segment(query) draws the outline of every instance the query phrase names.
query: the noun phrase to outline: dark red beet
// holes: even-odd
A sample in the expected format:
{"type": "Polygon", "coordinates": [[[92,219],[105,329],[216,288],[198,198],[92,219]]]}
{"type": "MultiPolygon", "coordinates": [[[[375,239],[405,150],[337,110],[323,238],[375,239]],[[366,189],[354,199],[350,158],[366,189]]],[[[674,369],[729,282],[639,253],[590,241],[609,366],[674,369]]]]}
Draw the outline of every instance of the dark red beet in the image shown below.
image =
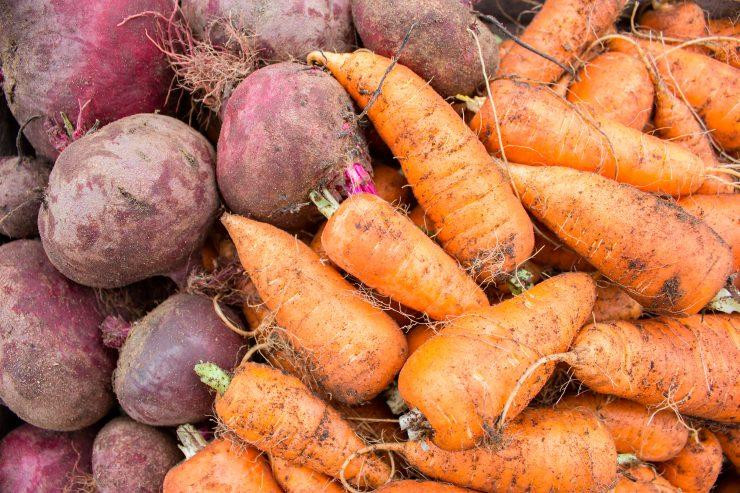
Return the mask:
{"type": "Polygon", "coordinates": [[[81,127],[88,130],[96,119],[105,124],[131,114],[153,111],[163,106],[172,76],[164,55],[146,38],[146,32],[154,33],[156,23],[152,17],[141,17],[119,25],[128,16],[148,10],[154,10],[169,14],[172,8],[171,0],[30,0],[15,0],[0,3],[0,56],[5,79],[4,88],[10,108],[18,121],[23,122],[35,115],[42,115],[45,119],[35,121],[26,128],[25,134],[40,155],[53,159],[59,154],[51,142],[47,130],[52,128],[58,133],[63,133],[63,122],[60,113],[64,112],[74,124],[77,120],[82,105],[89,101],[82,114],[81,127]]]}
{"type": "Polygon", "coordinates": [[[91,471],[91,456],[94,432],[89,429],[69,433],[48,431],[25,424],[10,432],[0,443],[0,491],[11,493],[59,493],[69,491],[79,491],[91,471]]]}
{"type": "Polygon", "coordinates": [[[37,217],[44,189],[47,184],[51,167],[49,163],[42,159],[23,157],[0,157],[0,233],[13,238],[20,238],[35,235],[37,231],[37,217]]]}
{"type": "Polygon", "coordinates": [[[215,181],[213,148],[203,136],[181,121],[162,115],[140,114],[121,119],[73,143],[58,158],[51,173],[45,201],[38,218],[40,236],[49,259],[67,277],[84,285],[107,288],[119,287],[157,275],[167,275],[183,269],[200,247],[217,211],[218,197],[215,181]]]}
{"type": "Polygon", "coordinates": [[[42,428],[64,431],[80,429],[94,423],[104,416],[113,403],[110,380],[114,364],[114,353],[103,347],[98,328],[102,318],[97,308],[95,293],[90,289],[72,283],[56,271],[46,258],[40,242],[33,240],[18,240],[0,246],[0,363],[0,397],[9,408],[25,421],[42,428]]]}
{"type": "MultiPolygon", "coordinates": [[[[242,338],[226,327],[216,315],[210,299],[200,295],[178,294],[171,297],[135,324],[121,351],[114,377],[114,388],[120,404],[127,414],[137,421],[154,426],[169,426],[200,421],[212,412],[213,397],[192,370],[195,364],[202,361],[212,361],[225,368],[233,368],[239,361],[241,349],[245,343],[242,338]]],[[[230,319],[239,320],[233,312],[225,310],[230,319]]]]}
{"type": "Polygon", "coordinates": [[[307,197],[311,190],[340,181],[344,182],[343,170],[352,163],[359,162],[370,171],[370,166],[366,142],[356,123],[352,102],[347,94],[334,78],[321,70],[290,62],[265,67],[253,73],[238,85],[226,104],[218,146],[217,174],[219,187],[226,203],[233,212],[250,216],[286,229],[301,229],[322,217],[307,197]]]}
{"type": "Polygon", "coordinates": [[[164,478],[169,469],[179,462],[183,457],[172,437],[157,429],[137,422],[125,417],[118,417],[106,424],[97,435],[94,442],[92,454],[92,471],[97,493],[160,493],[164,478]]]}

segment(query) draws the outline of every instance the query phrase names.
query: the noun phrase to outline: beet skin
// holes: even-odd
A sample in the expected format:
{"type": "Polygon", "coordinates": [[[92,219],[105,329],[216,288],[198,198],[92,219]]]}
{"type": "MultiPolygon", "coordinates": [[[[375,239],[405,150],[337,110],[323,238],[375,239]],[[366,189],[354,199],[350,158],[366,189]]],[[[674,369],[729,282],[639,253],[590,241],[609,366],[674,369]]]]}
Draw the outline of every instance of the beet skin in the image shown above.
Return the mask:
{"type": "MultiPolygon", "coordinates": [[[[197,362],[210,361],[230,370],[239,362],[241,349],[245,342],[241,337],[226,327],[216,315],[210,299],[201,295],[178,294],[171,297],[134,325],[121,350],[114,376],[114,388],[120,404],[126,413],[137,421],[154,426],[170,426],[201,421],[212,413],[213,396],[192,369],[197,362]]],[[[239,320],[233,312],[227,310],[227,316],[233,320],[239,320]]]]}
{"type": "Polygon", "coordinates": [[[13,238],[20,238],[35,235],[37,231],[37,217],[44,189],[47,185],[51,165],[43,159],[23,157],[0,157],[0,233],[13,238]]]}
{"type": "Polygon", "coordinates": [[[216,214],[218,203],[214,169],[214,149],[203,136],[179,120],[157,114],[140,114],[121,119],[71,144],[58,158],[51,173],[45,202],[40,211],[38,221],[40,236],[49,259],[66,276],[83,285],[107,288],[120,287],[152,276],[170,274],[182,268],[198,250],[216,214]]]}
{"type": "Polygon", "coordinates": [[[113,352],[102,346],[98,326],[102,319],[97,307],[95,293],[90,289],[72,283],[56,271],[46,258],[40,242],[33,240],[18,240],[0,246],[0,363],[0,399],[15,413],[25,421],[41,428],[63,431],[77,430],[93,424],[106,414],[113,402],[111,387],[111,375],[114,365],[113,352]]]}
{"type": "Polygon", "coordinates": [[[219,188],[226,203],[232,211],[287,229],[301,229],[322,217],[309,199],[309,192],[326,185],[344,182],[343,170],[355,161],[370,170],[367,144],[357,124],[351,99],[335,79],[321,70],[292,62],[286,62],[265,67],[254,72],[238,85],[226,104],[218,146],[217,172],[219,188]]]}
{"type": "Polygon", "coordinates": [[[122,493],[126,492],[149,493],[158,493],[162,491],[162,486],[166,473],[183,458],[172,437],[157,429],[137,422],[125,417],[118,417],[106,424],[97,435],[94,442],[92,454],[92,471],[97,493],[122,493]]]}
{"type": "Polygon", "coordinates": [[[91,451],[95,432],[89,429],[72,432],[55,432],[41,429],[25,424],[10,432],[0,443],[0,491],[16,493],[57,493],[69,491],[78,491],[91,471],[91,451]]]}

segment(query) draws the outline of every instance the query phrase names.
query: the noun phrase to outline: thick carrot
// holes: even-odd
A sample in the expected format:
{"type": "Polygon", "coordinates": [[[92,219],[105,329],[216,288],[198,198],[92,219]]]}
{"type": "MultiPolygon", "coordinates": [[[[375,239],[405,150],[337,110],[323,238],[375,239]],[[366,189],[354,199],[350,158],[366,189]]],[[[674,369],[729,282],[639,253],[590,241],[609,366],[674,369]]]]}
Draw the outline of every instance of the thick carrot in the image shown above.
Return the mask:
{"type": "MultiPolygon", "coordinates": [[[[704,55],[652,41],[639,39],[634,41],[648,54],[654,58],[660,75],[674,93],[684,95],[687,101],[697,112],[712,132],[712,137],[728,152],[740,151],[740,105],[737,101],[737,96],[740,92],[740,70],[704,55]]],[[[612,39],[609,46],[614,50],[637,55],[637,50],[633,43],[620,39],[612,39]]]]}
{"type": "MultiPolygon", "coordinates": [[[[736,68],[740,68],[740,43],[728,41],[718,41],[709,46],[713,52],[715,58],[736,68]]],[[[740,23],[732,19],[711,19],[707,21],[710,34],[714,36],[722,36],[740,38],[740,23]]]]}
{"type": "Polygon", "coordinates": [[[716,431],[715,435],[719,441],[724,454],[734,466],[736,471],[740,471],[740,427],[735,426],[733,427],[728,427],[720,431],[716,431]]]}
{"type": "Polygon", "coordinates": [[[411,190],[402,174],[397,169],[381,163],[375,163],[373,169],[373,180],[378,196],[390,203],[397,205],[406,205],[410,202],[411,196],[411,190]]]}
{"type": "Polygon", "coordinates": [[[640,61],[626,54],[615,52],[606,52],[596,57],[579,70],[574,81],[569,87],[567,94],[568,101],[596,116],[602,117],[642,131],[649,120],[652,113],[654,97],[654,90],[648,71],[640,61]]]}
{"type": "MultiPolygon", "coordinates": [[[[216,390],[215,410],[220,423],[237,436],[270,455],[336,478],[346,457],[364,445],[352,428],[337,412],[316,396],[298,379],[265,365],[244,361],[231,378],[213,363],[203,363],[196,365],[196,371],[204,382],[216,390]]],[[[344,471],[345,478],[359,485],[379,486],[387,481],[390,475],[389,467],[376,456],[365,456],[349,462],[344,471]]]]}
{"type": "Polygon", "coordinates": [[[694,2],[687,1],[675,4],[662,4],[658,8],[647,11],[640,16],[639,23],[640,27],[659,33],[666,37],[687,40],[708,35],[709,30],[703,9],[694,2]]]}
{"type": "Polygon", "coordinates": [[[433,319],[442,320],[478,308],[488,306],[488,301],[482,290],[452,258],[409,219],[380,197],[367,193],[353,194],[333,211],[322,233],[322,244],[329,258],[342,269],[382,294],[391,297],[406,306],[424,313],[433,319]]]}
{"type": "MultiPolygon", "coordinates": [[[[573,65],[585,48],[608,30],[616,21],[627,0],[546,0],[541,9],[526,28],[520,37],[524,42],[564,64],[573,65]]],[[[519,45],[512,45],[501,59],[497,75],[511,75],[546,83],[556,81],[564,72],[560,66],[519,45]]]]}
{"type": "Polygon", "coordinates": [[[402,481],[394,481],[376,490],[377,493],[460,493],[475,493],[471,490],[458,487],[457,486],[429,481],[424,481],[404,480],[402,481]]]}
{"type": "MultiPolygon", "coordinates": [[[[535,251],[533,257],[533,261],[544,268],[553,268],[563,272],[576,271],[589,272],[595,270],[585,259],[563,244],[553,244],[552,240],[558,237],[550,232],[547,239],[537,233],[535,236],[535,251]]],[[[540,229],[545,228],[542,225],[540,229]]]]}
{"type": "Polygon", "coordinates": [[[677,493],[677,490],[664,478],[659,475],[651,465],[641,463],[620,470],[620,479],[612,493],[677,493]]]}
{"type": "Polygon", "coordinates": [[[584,409],[593,411],[608,429],[615,443],[617,452],[633,454],[643,461],[664,461],[675,457],[686,445],[688,437],[688,427],[680,421],[675,412],[671,410],[654,411],[636,402],[604,395],[589,393],[567,396],[558,402],[556,409],[584,409]]]}
{"type": "Polygon", "coordinates": [[[608,283],[609,284],[597,285],[597,296],[593,311],[593,322],[600,322],[612,320],[635,320],[640,318],[642,314],[642,306],[628,295],[624,290],[612,284],[608,283]]]}
{"type": "Polygon", "coordinates": [[[501,153],[501,141],[507,159],[520,164],[564,166],[597,173],[608,178],[633,185],[643,190],[673,195],[686,195],[696,190],[705,179],[705,166],[702,160],[677,144],[663,140],[617,122],[601,117],[591,117],[578,111],[575,107],[546,89],[511,80],[496,80],[491,85],[491,94],[496,107],[496,114],[489,98],[472,120],[470,125],[491,152],[501,153]]]}
{"type": "Polygon", "coordinates": [[[344,493],[344,489],[330,477],[306,467],[295,464],[276,457],[270,457],[270,463],[274,476],[284,493],[344,493]]]}
{"type": "Polygon", "coordinates": [[[677,456],[670,460],[656,465],[665,479],[685,493],[707,493],[711,490],[719,475],[722,464],[722,450],[719,442],[711,431],[704,429],[698,430],[697,437],[690,437],[686,446],[677,456]]]}
{"type": "Polygon", "coordinates": [[[275,313],[277,323],[285,329],[284,334],[291,347],[308,361],[313,375],[321,387],[338,401],[351,404],[365,401],[375,396],[389,384],[404,362],[407,352],[406,341],[396,323],[386,314],[366,301],[338,272],[321,262],[319,258],[308,246],[289,234],[269,225],[231,214],[223,214],[222,221],[235,243],[241,263],[253,282],[266,306],[275,313]]]}
{"type": "Polygon", "coordinates": [[[405,67],[396,64],[386,75],[392,61],[364,50],[349,54],[314,52],[308,56],[308,62],[326,66],[368,115],[374,126],[398,159],[418,201],[433,223],[439,240],[447,252],[483,279],[498,278],[513,270],[531,254],[534,240],[531,223],[510,187],[508,179],[456,113],[425,81],[405,67]],[[373,94],[382,85],[380,92],[373,94]]]}
{"type": "Polygon", "coordinates": [[[712,299],[725,283],[732,270],[732,254],[728,245],[702,221],[697,220],[673,203],[596,175],[566,168],[510,165],[509,169],[524,205],[566,244],[612,281],[620,286],[648,311],[685,315],[696,313],[712,299]]]}
{"type": "Polygon", "coordinates": [[[260,451],[252,447],[235,443],[228,439],[216,439],[189,458],[173,468],[166,475],[163,486],[163,493],[253,493],[257,491],[267,493],[283,493],[273,476],[267,461],[260,451]]]}
{"type": "MultiPolygon", "coordinates": [[[[522,294],[491,307],[470,311],[444,325],[437,336],[431,338],[415,351],[405,364],[398,378],[399,393],[409,407],[419,410],[434,430],[433,440],[436,445],[447,450],[469,449],[483,442],[496,440],[505,401],[519,376],[530,364],[541,356],[566,350],[580,327],[589,320],[595,297],[595,287],[590,275],[579,273],[567,273],[550,278],[522,294]]],[[[525,391],[518,395],[507,416],[512,417],[524,409],[545,383],[555,367],[550,365],[528,380],[525,391]]]]}

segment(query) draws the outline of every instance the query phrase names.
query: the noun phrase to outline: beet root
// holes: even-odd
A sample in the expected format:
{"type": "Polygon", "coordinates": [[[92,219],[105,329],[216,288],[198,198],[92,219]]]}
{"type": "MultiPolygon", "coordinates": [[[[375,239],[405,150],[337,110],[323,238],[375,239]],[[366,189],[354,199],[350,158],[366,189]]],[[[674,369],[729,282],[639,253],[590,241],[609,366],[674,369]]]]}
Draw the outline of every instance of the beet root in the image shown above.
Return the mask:
{"type": "MultiPolygon", "coordinates": [[[[154,426],[169,426],[200,421],[212,412],[213,397],[202,384],[193,370],[194,365],[202,361],[212,361],[226,368],[233,368],[239,361],[243,339],[224,325],[215,313],[210,299],[200,295],[178,294],[171,297],[134,325],[128,338],[122,347],[114,377],[114,388],[120,404],[127,414],[137,421],[154,426]]],[[[225,309],[226,315],[232,320],[239,320],[233,312],[225,309]]]]}
{"type": "Polygon", "coordinates": [[[0,157],[0,233],[13,238],[22,238],[37,234],[37,217],[44,189],[47,184],[51,167],[45,160],[22,157],[0,157]]]}
{"type": "Polygon", "coordinates": [[[91,455],[94,433],[91,429],[72,432],[55,432],[41,429],[25,424],[10,432],[0,443],[0,491],[18,493],[56,493],[70,491],[79,491],[91,471],[91,455]]]}
{"type": "Polygon", "coordinates": [[[157,429],[137,422],[125,417],[120,417],[114,419],[105,425],[96,436],[92,452],[92,470],[97,493],[122,493],[126,492],[151,493],[161,493],[165,475],[169,470],[182,459],[182,455],[172,437],[157,429]]]}
{"type": "Polygon", "coordinates": [[[103,347],[98,328],[102,318],[98,310],[94,291],[72,283],[56,271],[46,258],[40,242],[33,240],[17,240],[0,246],[0,397],[9,408],[25,421],[41,428],[63,431],[80,429],[94,423],[104,416],[113,403],[110,378],[114,365],[113,352],[103,347]]]}
{"type": "Polygon", "coordinates": [[[58,158],[51,173],[45,202],[40,211],[38,221],[40,235],[49,259],[64,275],[83,285],[107,288],[119,287],[157,275],[167,275],[181,269],[198,250],[216,214],[218,201],[213,165],[214,150],[205,138],[184,123],[169,117],[153,114],[139,114],[119,120],[71,144],[58,158]]]}
{"type": "Polygon", "coordinates": [[[265,67],[253,73],[240,83],[229,99],[224,111],[223,123],[219,140],[217,172],[219,187],[226,203],[232,211],[287,229],[299,229],[317,221],[321,216],[307,197],[311,190],[344,182],[343,170],[356,161],[370,171],[370,164],[366,141],[356,122],[352,102],[344,90],[334,78],[321,70],[290,62],[265,67]]]}
{"type": "Polygon", "coordinates": [[[129,16],[148,10],[170,13],[172,6],[171,0],[59,0],[52,2],[41,0],[16,0],[0,3],[0,59],[3,68],[5,93],[12,113],[20,123],[37,114],[45,117],[31,123],[24,132],[39,155],[53,160],[70,139],[78,137],[93,126],[98,119],[103,125],[131,114],[154,111],[163,107],[172,76],[165,57],[145,36],[155,30],[155,20],[150,16],[139,17],[120,24],[129,16]],[[77,128],[71,137],[65,130],[62,112],[77,128]]]}

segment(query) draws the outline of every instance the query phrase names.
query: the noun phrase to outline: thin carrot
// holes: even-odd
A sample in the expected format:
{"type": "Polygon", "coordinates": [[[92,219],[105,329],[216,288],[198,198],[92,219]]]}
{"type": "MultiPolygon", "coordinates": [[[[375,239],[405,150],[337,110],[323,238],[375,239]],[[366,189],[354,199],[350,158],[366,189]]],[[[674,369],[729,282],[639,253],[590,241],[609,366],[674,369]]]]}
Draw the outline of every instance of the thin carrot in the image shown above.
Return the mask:
{"type": "Polygon", "coordinates": [[[405,480],[401,481],[394,481],[374,491],[381,493],[465,493],[475,493],[471,490],[458,487],[457,486],[429,481],[424,481],[405,480]]]}
{"type": "Polygon", "coordinates": [[[724,285],[732,270],[732,254],[728,245],[703,222],[695,219],[673,203],[593,174],[560,167],[521,166],[512,164],[509,168],[515,185],[525,205],[533,215],[558,235],[559,239],[583,257],[613,282],[619,285],[648,311],[684,315],[696,313],[710,301],[724,285]]]}
{"type": "Polygon", "coordinates": [[[627,126],[642,131],[650,118],[653,106],[654,90],[648,71],[640,61],[626,54],[615,52],[606,52],[596,57],[579,70],[574,81],[567,90],[567,100],[594,115],[615,121],[627,126]]]}
{"type": "Polygon", "coordinates": [[[409,349],[409,355],[413,354],[419,347],[438,333],[438,329],[435,329],[432,325],[426,324],[417,324],[407,332],[406,337],[409,349]]]}
{"type": "Polygon", "coordinates": [[[578,395],[566,396],[557,403],[556,409],[584,409],[593,411],[609,430],[614,441],[618,453],[633,454],[638,458],[645,461],[666,461],[676,456],[685,447],[688,437],[688,429],[672,410],[655,411],[649,409],[644,405],[629,400],[591,393],[583,393],[578,395]]]}
{"type": "Polygon", "coordinates": [[[231,214],[223,214],[222,221],[234,241],[242,264],[267,307],[274,312],[277,323],[285,329],[284,335],[291,347],[308,361],[319,384],[338,401],[351,404],[365,401],[375,396],[389,384],[404,362],[407,352],[406,341],[396,323],[386,314],[363,299],[359,292],[332,268],[322,263],[319,258],[308,246],[289,234],[269,225],[231,214]]]}
{"type": "MultiPolygon", "coordinates": [[[[557,353],[568,348],[573,337],[583,324],[589,320],[595,297],[595,285],[588,275],[580,273],[567,273],[550,278],[518,296],[491,307],[470,311],[444,325],[437,336],[431,338],[415,351],[405,364],[398,378],[399,393],[409,407],[417,409],[432,426],[434,444],[447,450],[469,449],[483,442],[495,440],[504,421],[500,420],[505,402],[516,380],[529,365],[543,354],[557,353]]],[[[511,406],[510,418],[520,412],[544,385],[555,366],[550,366],[528,379],[526,389],[511,406]]]]}
{"type": "Polygon", "coordinates": [[[575,107],[544,88],[509,80],[497,80],[490,84],[496,115],[491,100],[487,101],[471,121],[470,126],[479,136],[490,152],[500,153],[502,144],[508,160],[523,164],[564,166],[597,173],[608,178],[633,185],[643,190],[673,195],[686,195],[696,190],[706,178],[705,166],[702,160],[677,144],[659,139],[617,122],[598,116],[592,118],[579,112],[575,107]]]}
{"type": "Polygon", "coordinates": [[[685,493],[707,493],[711,490],[719,475],[722,464],[722,450],[719,442],[712,432],[702,428],[695,436],[690,438],[685,448],[675,457],[669,461],[658,464],[658,468],[665,479],[685,493]]]}
{"type": "Polygon", "coordinates": [[[593,322],[600,322],[612,320],[634,320],[639,319],[642,315],[642,306],[628,295],[623,289],[610,283],[605,284],[597,284],[597,296],[593,312],[593,322]]]}
{"type": "Polygon", "coordinates": [[[445,250],[473,272],[476,277],[486,280],[499,278],[512,271],[531,254],[534,240],[531,223],[513,192],[505,175],[451,107],[421,78],[402,65],[391,66],[392,61],[363,49],[350,54],[315,52],[308,55],[309,63],[326,66],[367,114],[380,135],[398,159],[418,201],[434,224],[437,235],[445,250]]]}
{"type": "Polygon", "coordinates": [[[382,163],[375,163],[373,169],[373,180],[378,196],[390,203],[399,206],[407,205],[410,201],[411,197],[411,190],[404,177],[399,170],[382,163]]]}
{"type": "Polygon", "coordinates": [[[734,466],[736,471],[740,471],[740,427],[736,426],[729,427],[715,432],[715,435],[719,441],[724,454],[734,466]]]}
{"type": "MultiPolygon", "coordinates": [[[[541,9],[520,36],[521,40],[565,65],[573,65],[586,47],[609,29],[616,21],[622,9],[626,5],[626,0],[546,0],[541,9]]],[[[560,66],[519,45],[512,45],[501,59],[497,75],[512,75],[526,79],[547,83],[557,80],[564,73],[560,66]]]]}
{"type": "Polygon", "coordinates": [[[274,456],[270,458],[270,463],[274,476],[284,493],[344,493],[344,489],[330,477],[304,466],[300,466],[274,456]]]}
{"type": "Polygon", "coordinates": [[[322,262],[335,268],[338,268],[331,260],[328,256],[321,240],[322,234],[326,226],[326,221],[320,225],[311,241],[309,245],[312,250],[318,255],[322,262]]]}
{"type": "MultiPolygon", "coordinates": [[[[195,370],[204,382],[216,390],[215,411],[220,422],[238,437],[274,457],[280,458],[336,478],[346,457],[364,445],[348,423],[333,409],[311,392],[300,380],[268,366],[244,361],[232,377],[212,363],[197,364],[195,370]]],[[[366,456],[350,462],[344,472],[344,476],[360,486],[379,486],[389,479],[390,473],[388,466],[376,456],[366,456]]]]}
{"type": "Polygon", "coordinates": [[[640,463],[633,466],[620,469],[620,479],[612,493],[677,493],[677,491],[666,479],[659,475],[651,465],[640,463]]]}

